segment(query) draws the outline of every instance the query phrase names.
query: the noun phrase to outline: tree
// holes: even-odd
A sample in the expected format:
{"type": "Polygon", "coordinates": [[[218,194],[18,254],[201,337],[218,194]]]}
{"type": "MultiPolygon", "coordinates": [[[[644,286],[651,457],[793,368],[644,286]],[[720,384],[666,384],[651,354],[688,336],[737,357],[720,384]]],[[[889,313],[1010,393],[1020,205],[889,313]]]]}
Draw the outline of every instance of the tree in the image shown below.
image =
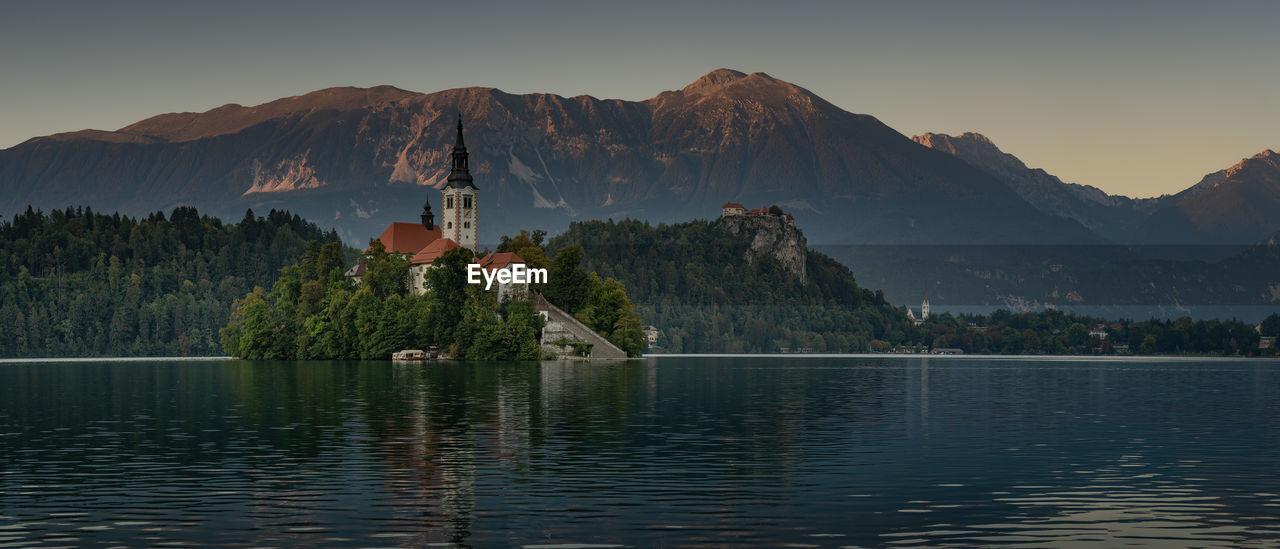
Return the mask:
{"type": "Polygon", "coordinates": [[[460,352],[459,358],[478,360],[508,360],[515,356],[516,350],[504,346],[504,328],[498,315],[495,294],[476,286],[467,289],[467,296],[462,312],[461,322],[458,327],[456,344],[460,352]]]}
{"type": "Polygon", "coordinates": [[[580,267],[583,252],[581,246],[573,245],[561,249],[552,260],[549,270],[545,294],[547,299],[571,315],[575,314],[586,306],[591,297],[592,287],[591,279],[585,270],[580,267]]]}
{"type": "Polygon", "coordinates": [[[545,321],[535,308],[533,302],[529,300],[518,300],[507,303],[505,320],[506,336],[503,344],[510,348],[518,349],[516,359],[521,360],[539,360],[542,355],[542,350],[538,340],[541,334],[545,321]]]}
{"type": "Polygon", "coordinates": [[[404,294],[407,289],[409,278],[409,267],[407,259],[402,254],[388,254],[380,239],[371,239],[370,243],[371,249],[365,256],[367,268],[362,280],[363,285],[369,287],[377,298],[384,299],[392,295],[404,294]]]}
{"type": "Polygon", "coordinates": [[[465,248],[457,248],[446,252],[434,261],[425,274],[425,287],[427,291],[427,307],[430,311],[430,315],[426,322],[425,332],[430,334],[430,341],[438,345],[447,345],[456,341],[455,332],[462,318],[463,306],[467,298],[466,291],[468,286],[466,276],[467,265],[473,260],[473,253],[465,248]]]}
{"type": "Polygon", "coordinates": [[[1157,337],[1153,334],[1147,334],[1142,340],[1138,350],[1139,354],[1155,354],[1157,351],[1157,337]]]}
{"type": "Polygon", "coordinates": [[[590,276],[596,281],[593,285],[597,286],[585,311],[588,326],[627,353],[628,356],[638,356],[643,352],[644,338],[641,322],[621,283],[611,277],[600,284],[594,274],[590,276]]]}

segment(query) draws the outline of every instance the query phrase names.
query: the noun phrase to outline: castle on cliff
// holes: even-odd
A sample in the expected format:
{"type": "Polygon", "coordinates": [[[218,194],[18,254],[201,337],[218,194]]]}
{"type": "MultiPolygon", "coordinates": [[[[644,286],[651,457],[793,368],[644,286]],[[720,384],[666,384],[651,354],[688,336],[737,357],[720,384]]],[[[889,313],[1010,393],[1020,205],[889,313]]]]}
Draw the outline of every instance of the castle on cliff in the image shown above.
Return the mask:
{"type": "Polygon", "coordinates": [[[795,222],[792,214],[785,212],[776,206],[747,210],[742,204],[730,202],[726,202],[722,207],[721,218],[736,216],[762,216],[773,215],[781,218],[789,224],[794,226],[795,222]]]}

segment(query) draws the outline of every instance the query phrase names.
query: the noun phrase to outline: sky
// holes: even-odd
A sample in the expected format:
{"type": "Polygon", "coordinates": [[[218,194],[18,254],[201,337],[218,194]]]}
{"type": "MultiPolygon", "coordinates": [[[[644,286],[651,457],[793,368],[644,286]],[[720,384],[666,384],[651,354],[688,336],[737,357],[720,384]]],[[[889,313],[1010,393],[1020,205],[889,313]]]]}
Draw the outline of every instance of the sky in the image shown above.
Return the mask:
{"type": "Polygon", "coordinates": [[[640,100],[683,86],[717,67],[765,73],[801,86],[851,112],[873,115],[903,134],[980,132],[1032,167],[1115,194],[1150,196],[1176,192],[1265,149],[1280,149],[1280,72],[1275,69],[1280,42],[1273,2],[983,2],[776,2],[549,1],[423,2],[63,2],[0,2],[0,148],[11,147],[31,137],[88,128],[113,130],[159,113],[206,110],[228,103],[250,105],[333,86],[391,85],[423,93],[464,86],[488,86],[514,93],[538,92],[640,100]]]}

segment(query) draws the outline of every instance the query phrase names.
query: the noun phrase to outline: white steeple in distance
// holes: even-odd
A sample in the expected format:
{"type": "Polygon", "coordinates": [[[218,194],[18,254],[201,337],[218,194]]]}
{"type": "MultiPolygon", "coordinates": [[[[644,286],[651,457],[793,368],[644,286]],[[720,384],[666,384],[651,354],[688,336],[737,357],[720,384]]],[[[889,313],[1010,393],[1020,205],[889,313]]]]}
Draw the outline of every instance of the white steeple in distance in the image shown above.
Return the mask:
{"type": "Polygon", "coordinates": [[[442,214],[440,223],[443,237],[453,240],[461,246],[476,251],[478,247],[478,191],[469,172],[469,156],[464,142],[461,115],[459,114],[456,139],[452,154],[452,169],[446,184],[442,189],[442,214]]]}

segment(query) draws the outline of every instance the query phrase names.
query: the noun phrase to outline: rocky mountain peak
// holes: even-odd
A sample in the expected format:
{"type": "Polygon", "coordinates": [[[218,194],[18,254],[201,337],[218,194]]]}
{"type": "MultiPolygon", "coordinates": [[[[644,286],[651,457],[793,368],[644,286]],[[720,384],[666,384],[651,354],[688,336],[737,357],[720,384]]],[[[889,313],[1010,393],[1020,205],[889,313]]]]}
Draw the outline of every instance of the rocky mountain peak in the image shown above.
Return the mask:
{"type": "Polygon", "coordinates": [[[1249,169],[1255,169],[1259,168],[1269,170],[1273,170],[1280,167],[1280,155],[1269,148],[1249,158],[1243,160],[1239,163],[1231,168],[1229,172],[1234,173],[1249,169]]]}
{"type": "Polygon", "coordinates": [[[763,72],[757,72],[749,74],[730,69],[721,68],[708,73],[681,89],[679,93],[688,98],[704,98],[724,96],[739,97],[752,97],[760,99],[788,97],[798,94],[813,95],[804,89],[782,80],[773,77],[763,72]]]}
{"type": "Polygon", "coordinates": [[[1022,161],[1014,156],[1006,153],[999,148],[987,136],[974,132],[965,132],[957,136],[939,133],[927,133],[912,137],[916,143],[960,157],[973,164],[1001,175],[1029,169],[1022,161]]]}
{"type": "Polygon", "coordinates": [[[989,154],[1004,154],[989,138],[982,134],[974,132],[965,132],[956,137],[946,134],[929,132],[921,135],[914,136],[913,140],[922,145],[954,154],[958,154],[962,150],[975,151],[982,150],[989,154]]]}
{"type": "Polygon", "coordinates": [[[1226,169],[1206,175],[1202,181],[1179,194],[1183,198],[1190,198],[1198,195],[1207,190],[1226,184],[1255,181],[1275,181],[1277,172],[1280,172],[1280,154],[1268,149],[1245,159],[1226,169]]]}
{"type": "Polygon", "coordinates": [[[685,94],[696,95],[707,95],[723,89],[729,85],[747,77],[747,73],[725,68],[720,68],[710,72],[681,89],[685,94]]]}

